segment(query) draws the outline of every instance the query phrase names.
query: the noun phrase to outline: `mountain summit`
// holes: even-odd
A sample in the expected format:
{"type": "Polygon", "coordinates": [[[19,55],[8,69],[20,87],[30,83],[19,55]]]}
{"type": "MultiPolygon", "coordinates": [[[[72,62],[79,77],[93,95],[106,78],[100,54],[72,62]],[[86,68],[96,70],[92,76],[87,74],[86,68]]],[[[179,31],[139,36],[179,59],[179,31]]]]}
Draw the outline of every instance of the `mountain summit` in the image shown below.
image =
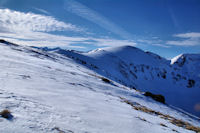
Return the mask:
{"type": "MultiPolygon", "coordinates": [[[[0,70],[1,68],[0,81],[0,132],[7,133],[13,132],[42,133],[46,132],[51,133],[63,132],[68,133],[123,133],[163,133],[176,132],[187,133],[200,131],[199,118],[192,115],[172,106],[158,102],[162,96],[157,94],[162,94],[166,99],[166,103],[170,103],[171,93],[163,93],[173,89],[168,85],[173,85],[177,96],[181,95],[177,92],[187,91],[184,89],[192,90],[193,96],[195,96],[195,90],[198,86],[198,81],[195,79],[195,84],[188,86],[187,79],[171,80],[169,76],[171,72],[178,72],[182,70],[176,66],[171,66],[169,61],[152,53],[146,52],[133,47],[128,46],[124,47],[100,49],[86,53],[63,50],[58,48],[51,50],[47,48],[42,49],[40,48],[22,46],[4,41],[0,41],[0,70]],[[4,112],[9,112],[11,119],[6,118],[4,112]],[[143,91],[147,90],[151,92],[140,92],[139,89],[143,91]],[[158,84],[153,88],[154,82],[158,84]],[[183,87],[179,90],[175,87],[183,87]],[[132,57],[134,54],[137,58],[132,57]]],[[[185,101],[180,96],[180,102],[185,101]]],[[[186,105],[193,102],[189,101],[186,105]]],[[[184,92],[182,95],[187,96],[184,92]]]]}
{"type": "Polygon", "coordinates": [[[176,57],[171,60],[168,60],[148,51],[146,52],[139,49],[135,47],[129,46],[121,46],[123,47],[109,48],[103,48],[91,51],[84,53],[75,51],[71,51],[59,50],[53,52],[55,52],[74,59],[80,63],[84,65],[93,70],[99,74],[104,76],[128,87],[145,92],[148,91],[152,92],[152,93],[164,95],[167,103],[172,105],[183,109],[200,117],[200,112],[195,107],[199,105],[200,97],[199,98],[200,90],[200,72],[199,74],[200,66],[200,54],[186,54],[180,55],[176,57]]]}

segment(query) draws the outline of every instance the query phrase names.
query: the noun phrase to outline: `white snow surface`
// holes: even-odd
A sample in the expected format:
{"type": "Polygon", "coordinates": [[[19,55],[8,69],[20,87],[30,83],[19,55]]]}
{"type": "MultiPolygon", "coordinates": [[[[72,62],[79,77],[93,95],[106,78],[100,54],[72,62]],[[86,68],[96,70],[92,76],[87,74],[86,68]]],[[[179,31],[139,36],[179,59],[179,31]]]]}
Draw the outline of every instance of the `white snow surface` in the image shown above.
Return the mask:
{"type": "MultiPolygon", "coordinates": [[[[183,128],[175,126],[167,120],[163,119],[158,116],[145,113],[134,109],[129,105],[123,102],[119,97],[126,98],[132,102],[136,102],[149,108],[188,122],[196,126],[200,126],[199,121],[188,116],[163,104],[156,102],[149,98],[145,97],[138,92],[113,81],[111,84],[106,83],[99,79],[99,75],[95,71],[83,66],[71,59],[57,54],[49,53],[28,47],[15,46],[2,44],[0,42],[0,106],[0,110],[9,109],[12,113],[14,117],[11,121],[0,117],[0,133],[57,133],[61,132],[68,133],[167,133],[174,132],[173,129],[181,133],[188,133],[193,132],[183,128]],[[160,125],[161,123],[167,125],[167,128],[160,125]],[[140,120],[144,118],[146,121],[140,120]]],[[[156,60],[153,64],[157,64],[156,60]]]]}
{"type": "Polygon", "coordinates": [[[99,74],[104,76],[126,86],[143,91],[149,91],[155,94],[159,94],[163,95],[166,99],[167,103],[180,108],[197,116],[200,117],[200,111],[195,108],[196,106],[200,105],[200,96],[199,98],[200,90],[200,54],[183,54],[178,56],[171,60],[168,60],[150,52],[146,52],[134,47],[130,46],[120,46],[122,47],[110,48],[103,48],[91,51],[86,53],[82,53],[74,51],[70,51],[58,49],[50,52],[60,54],[71,58],[75,60],[79,63],[93,70],[99,74]]]}

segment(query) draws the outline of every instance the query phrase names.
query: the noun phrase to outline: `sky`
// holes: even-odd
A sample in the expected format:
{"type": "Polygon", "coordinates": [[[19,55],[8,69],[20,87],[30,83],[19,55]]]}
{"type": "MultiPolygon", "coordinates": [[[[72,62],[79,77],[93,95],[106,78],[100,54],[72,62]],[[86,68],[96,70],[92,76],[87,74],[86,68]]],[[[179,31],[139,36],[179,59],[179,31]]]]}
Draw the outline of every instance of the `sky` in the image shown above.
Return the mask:
{"type": "Polygon", "coordinates": [[[200,0],[0,0],[0,38],[16,43],[29,46],[48,47],[61,47],[67,49],[73,49],[82,51],[86,51],[98,48],[128,45],[134,46],[146,51],[150,51],[155,53],[168,59],[183,53],[200,53],[200,0]]]}

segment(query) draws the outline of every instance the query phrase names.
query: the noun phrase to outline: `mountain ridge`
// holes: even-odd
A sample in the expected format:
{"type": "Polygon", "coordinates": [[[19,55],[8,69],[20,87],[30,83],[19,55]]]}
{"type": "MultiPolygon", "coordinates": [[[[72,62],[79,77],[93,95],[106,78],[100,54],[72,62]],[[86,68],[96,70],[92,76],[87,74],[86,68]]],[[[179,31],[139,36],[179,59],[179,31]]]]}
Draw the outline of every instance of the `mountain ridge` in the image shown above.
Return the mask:
{"type": "MultiPolygon", "coordinates": [[[[62,52],[58,50],[56,52],[68,57],[79,60],[80,63],[86,66],[100,74],[117,82],[129,87],[143,91],[150,91],[156,94],[161,94],[165,96],[167,100],[167,103],[177,106],[185,110],[193,113],[200,116],[200,113],[196,112],[194,109],[195,106],[200,100],[197,95],[200,91],[200,79],[198,74],[197,74],[200,67],[192,64],[187,67],[181,67],[176,65],[175,60],[172,65],[172,60],[168,60],[150,52],[145,52],[137,48],[129,46],[122,46],[124,47],[110,48],[100,49],[88,52],[89,53],[81,53],[67,50],[62,52]],[[183,103],[187,103],[191,106],[187,106],[180,105],[183,103]],[[186,71],[186,68],[194,68],[190,71],[186,71]],[[196,100],[191,100],[191,97],[196,98],[196,100]],[[176,99],[178,95],[181,99],[176,99]],[[94,69],[98,67],[100,69],[94,69]],[[193,88],[191,92],[190,88],[193,88]],[[130,53],[135,51],[135,53],[130,53]],[[183,97],[185,97],[183,101],[183,97]]],[[[199,54],[191,54],[196,56],[200,56],[199,54]]],[[[196,62],[200,62],[199,58],[197,58],[196,62]]],[[[190,54],[182,54],[185,55],[192,55],[190,54]]],[[[178,59],[182,58],[182,55],[178,59]]]]}
{"type": "MultiPolygon", "coordinates": [[[[57,54],[68,57],[96,72],[99,74],[104,76],[121,84],[131,88],[146,92],[149,91],[156,94],[160,94],[165,96],[167,103],[176,106],[196,115],[200,117],[200,113],[195,110],[196,103],[197,105],[200,100],[198,97],[200,90],[200,79],[198,74],[195,76],[197,72],[187,71],[181,68],[176,62],[186,55],[198,56],[198,54],[183,54],[177,57],[175,57],[176,59],[169,60],[163,58],[156,54],[147,51],[147,52],[141,50],[135,47],[129,46],[120,46],[122,47],[110,48],[103,48],[86,52],[82,52],[71,50],[66,50],[59,48],[53,48],[55,49],[47,48],[41,48],[33,47],[39,50],[45,51],[48,53],[57,54]],[[188,103],[187,105],[183,105],[182,103],[188,103]],[[172,60],[175,61],[171,64],[172,60]],[[177,99],[177,96],[181,98],[177,99]],[[189,89],[192,88],[192,91],[189,89]],[[193,97],[194,99],[189,98],[193,97]]],[[[197,66],[188,66],[192,68],[197,66]]],[[[192,70],[197,70],[199,66],[198,67],[192,70]]],[[[197,62],[199,61],[197,57],[197,62]]]]}
{"type": "MultiPolygon", "coordinates": [[[[47,132],[54,133],[58,132],[75,133],[80,133],[93,132],[97,133],[101,132],[118,133],[125,132],[129,133],[132,132],[139,133],[143,132],[156,133],[182,132],[187,133],[196,132],[200,131],[199,124],[200,119],[171,106],[154,101],[152,98],[144,96],[143,93],[125,86],[107,77],[97,73],[97,70],[101,71],[102,70],[101,66],[95,66],[92,64],[94,60],[83,60],[83,57],[88,58],[78,52],[72,51],[65,51],[64,56],[56,51],[45,51],[38,48],[8,44],[10,45],[0,43],[0,70],[0,104],[1,109],[9,109],[13,116],[13,120],[6,120],[0,116],[0,132],[26,132],[31,133],[36,132],[40,133],[47,132]],[[72,53],[67,57],[65,55],[72,53]]],[[[116,63],[122,60],[114,56],[116,63]]],[[[123,61],[121,63],[127,68],[123,61]]]]}

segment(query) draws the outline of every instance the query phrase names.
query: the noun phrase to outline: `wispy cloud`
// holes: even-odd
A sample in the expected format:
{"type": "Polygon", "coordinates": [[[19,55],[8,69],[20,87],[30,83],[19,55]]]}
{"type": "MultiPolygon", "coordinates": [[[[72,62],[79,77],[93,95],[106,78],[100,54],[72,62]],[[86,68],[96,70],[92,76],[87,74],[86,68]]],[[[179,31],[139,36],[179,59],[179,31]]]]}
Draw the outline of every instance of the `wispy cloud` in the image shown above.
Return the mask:
{"type": "Polygon", "coordinates": [[[55,35],[47,33],[35,32],[26,32],[22,34],[20,33],[0,33],[0,38],[3,38],[9,41],[17,43],[23,45],[31,46],[46,47],[58,47],[73,48],[81,48],[83,49],[87,47],[84,47],[84,45],[80,47],[81,46],[76,46],[72,44],[86,44],[95,46],[100,47],[110,47],[128,45],[134,46],[137,44],[133,42],[126,40],[121,40],[109,38],[102,38],[84,37],[72,37],[60,35],[55,35]]]}
{"type": "Polygon", "coordinates": [[[188,33],[178,34],[174,35],[175,37],[184,38],[200,38],[200,33],[196,32],[192,32],[188,33]]]}
{"type": "Polygon", "coordinates": [[[153,37],[150,39],[138,39],[137,42],[142,44],[145,45],[151,45],[165,48],[170,48],[170,46],[165,44],[163,40],[159,39],[159,37],[153,37]]]}
{"type": "Polygon", "coordinates": [[[44,14],[49,15],[51,14],[47,11],[43,9],[33,7],[35,8],[32,8],[44,14]]]}
{"type": "Polygon", "coordinates": [[[41,47],[46,46],[54,47],[63,46],[70,46],[70,44],[74,42],[85,41],[87,40],[87,38],[77,37],[70,37],[59,35],[55,35],[47,33],[37,32],[24,32],[23,34],[17,33],[0,33],[0,37],[1,37],[9,41],[14,41],[12,42],[18,43],[24,45],[33,46],[37,46],[41,47]]]}
{"type": "Polygon", "coordinates": [[[170,48],[170,46],[169,45],[161,44],[157,43],[158,44],[154,43],[156,44],[152,44],[152,45],[165,48],[170,48]]]}
{"type": "Polygon", "coordinates": [[[25,13],[17,11],[13,11],[9,9],[0,9],[0,32],[6,32],[4,31],[11,32],[24,32],[31,31],[36,32],[40,31],[43,32],[56,31],[69,30],[76,31],[81,30],[75,26],[75,25],[56,20],[56,19],[50,16],[41,15],[32,13],[25,13]],[[2,29],[4,30],[1,30],[2,29]]]}
{"type": "Polygon", "coordinates": [[[186,46],[191,46],[200,45],[200,33],[196,32],[189,32],[191,33],[176,34],[173,36],[179,39],[178,40],[174,40],[168,41],[165,43],[169,45],[186,46]]]}
{"type": "Polygon", "coordinates": [[[123,40],[108,38],[87,38],[91,40],[92,40],[94,45],[101,47],[113,47],[127,45],[134,46],[138,45],[133,41],[129,40],[123,40]]]}
{"type": "Polygon", "coordinates": [[[49,16],[32,13],[27,13],[16,11],[15,11],[8,9],[0,9],[0,37],[9,41],[23,45],[34,46],[43,47],[47,46],[48,47],[55,47],[76,48],[82,48],[82,49],[86,48],[84,44],[91,45],[98,47],[108,47],[126,45],[132,45],[132,46],[136,45],[133,41],[129,40],[120,40],[107,37],[101,38],[89,37],[88,35],[87,37],[83,36],[70,36],[55,34],[49,33],[52,31],[67,31],[80,32],[80,31],[85,33],[86,31],[70,23],[59,21],[53,17],[49,16]],[[83,45],[79,46],[73,45],[76,44],[83,44],[83,45]]]}
{"type": "Polygon", "coordinates": [[[168,6],[168,8],[169,14],[173,23],[175,28],[181,29],[181,27],[179,23],[178,18],[175,13],[171,6],[168,6]]]}
{"type": "Polygon", "coordinates": [[[124,38],[125,39],[132,40],[132,35],[119,26],[112,22],[108,19],[97,12],[74,0],[65,0],[65,6],[64,4],[66,10],[75,14],[79,16],[96,24],[107,30],[120,36],[124,38]]]}

